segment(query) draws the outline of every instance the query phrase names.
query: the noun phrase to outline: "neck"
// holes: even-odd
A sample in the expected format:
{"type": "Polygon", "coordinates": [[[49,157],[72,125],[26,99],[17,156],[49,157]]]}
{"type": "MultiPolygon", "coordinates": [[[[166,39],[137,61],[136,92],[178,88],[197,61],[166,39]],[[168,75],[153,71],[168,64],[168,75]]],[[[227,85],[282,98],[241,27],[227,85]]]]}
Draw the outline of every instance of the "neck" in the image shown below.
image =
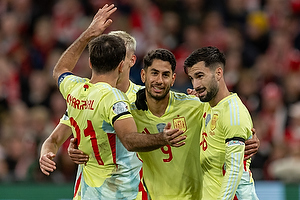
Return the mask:
{"type": "Polygon", "coordinates": [[[223,84],[220,84],[219,90],[215,97],[210,101],[209,102],[210,106],[213,107],[217,105],[220,101],[230,95],[230,93],[225,83],[221,83],[223,84]]]}
{"type": "Polygon", "coordinates": [[[146,92],[146,98],[148,107],[152,114],[158,117],[160,117],[164,114],[166,109],[168,105],[170,93],[168,93],[166,97],[164,99],[158,100],[157,100],[152,97],[146,92]]]}
{"type": "Polygon", "coordinates": [[[123,71],[120,75],[118,80],[117,83],[116,87],[123,92],[126,93],[130,85],[129,76],[130,78],[130,68],[126,69],[123,69],[123,71]]]}
{"type": "Polygon", "coordinates": [[[123,79],[125,80],[119,79],[116,85],[117,88],[123,92],[126,93],[130,85],[130,83],[129,79],[123,79]]]}
{"type": "Polygon", "coordinates": [[[107,83],[113,87],[116,87],[116,82],[117,84],[118,77],[115,73],[109,72],[110,73],[100,74],[92,73],[92,76],[90,80],[90,83],[95,84],[99,82],[103,82],[107,83]]]}

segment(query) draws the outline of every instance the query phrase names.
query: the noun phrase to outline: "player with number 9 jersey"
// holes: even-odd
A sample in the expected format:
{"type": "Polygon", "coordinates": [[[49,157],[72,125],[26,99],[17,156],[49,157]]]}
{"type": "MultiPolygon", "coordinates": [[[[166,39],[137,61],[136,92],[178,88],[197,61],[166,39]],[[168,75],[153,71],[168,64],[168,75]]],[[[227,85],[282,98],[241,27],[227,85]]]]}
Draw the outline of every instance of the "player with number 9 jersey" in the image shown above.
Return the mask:
{"type": "Polygon", "coordinates": [[[108,83],[100,82],[93,84],[89,83],[89,79],[77,77],[69,73],[60,75],[59,88],[63,96],[66,100],[67,104],[68,115],[72,129],[73,135],[78,139],[78,148],[89,155],[89,161],[84,165],[80,165],[78,173],[81,174],[80,180],[81,190],[81,199],[135,199],[138,193],[140,178],[139,174],[142,164],[137,157],[136,153],[127,151],[118,138],[113,127],[114,121],[127,118],[132,116],[129,111],[129,101],[125,94],[119,90],[110,86],[108,83]]]}
{"type": "Polygon", "coordinates": [[[199,160],[200,148],[199,144],[201,127],[200,120],[203,114],[202,109],[203,103],[200,102],[198,98],[181,93],[170,91],[170,96],[168,105],[164,114],[160,117],[155,116],[148,110],[145,111],[137,109],[134,103],[131,104],[132,108],[131,111],[136,123],[138,131],[147,134],[151,134],[162,131],[165,126],[168,122],[172,122],[172,128],[178,128],[184,131],[184,134],[188,136],[185,141],[185,145],[179,148],[173,148],[168,145],[156,150],[149,152],[139,152],[138,154],[143,162],[143,180],[146,189],[152,199],[159,200],[171,199],[190,200],[201,199],[201,191],[202,185],[200,164],[199,160]]]}

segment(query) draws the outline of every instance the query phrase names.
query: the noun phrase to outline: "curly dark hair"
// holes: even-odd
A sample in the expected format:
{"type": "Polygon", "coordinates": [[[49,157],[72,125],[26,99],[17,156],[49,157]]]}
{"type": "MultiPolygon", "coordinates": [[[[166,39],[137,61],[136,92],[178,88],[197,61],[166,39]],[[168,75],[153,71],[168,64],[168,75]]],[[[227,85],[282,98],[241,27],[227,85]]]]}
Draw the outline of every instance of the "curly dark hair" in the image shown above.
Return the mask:
{"type": "Polygon", "coordinates": [[[167,61],[171,64],[172,72],[174,72],[176,67],[176,61],[175,57],[173,53],[166,49],[155,49],[157,50],[152,50],[147,53],[144,57],[143,61],[144,65],[144,69],[146,69],[153,64],[153,60],[158,59],[158,60],[167,61]]]}

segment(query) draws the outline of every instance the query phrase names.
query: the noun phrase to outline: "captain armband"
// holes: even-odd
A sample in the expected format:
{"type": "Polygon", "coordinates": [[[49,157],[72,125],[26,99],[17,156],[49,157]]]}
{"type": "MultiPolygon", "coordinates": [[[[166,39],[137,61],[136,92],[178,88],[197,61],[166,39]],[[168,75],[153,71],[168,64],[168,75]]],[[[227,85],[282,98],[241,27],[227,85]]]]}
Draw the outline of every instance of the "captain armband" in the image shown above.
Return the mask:
{"type": "Polygon", "coordinates": [[[58,81],[58,87],[59,87],[61,83],[64,79],[65,77],[69,75],[74,75],[70,72],[67,72],[63,73],[59,76],[58,81]]]}
{"type": "Polygon", "coordinates": [[[245,139],[240,137],[234,137],[232,138],[227,138],[225,141],[225,143],[229,146],[241,145],[245,145],[245,139]]]}

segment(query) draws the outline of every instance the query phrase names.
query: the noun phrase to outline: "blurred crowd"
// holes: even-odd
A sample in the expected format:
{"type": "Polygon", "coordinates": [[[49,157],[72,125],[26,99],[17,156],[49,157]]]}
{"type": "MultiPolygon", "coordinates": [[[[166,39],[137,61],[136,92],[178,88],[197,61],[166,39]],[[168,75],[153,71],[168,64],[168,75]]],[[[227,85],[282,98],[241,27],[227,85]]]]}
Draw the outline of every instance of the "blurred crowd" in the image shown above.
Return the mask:
{"type": "MultiPolygon", "coordinates": [[[[259,151],[253,158],[251,168],[255,180],[281,180],[287,182],[300,182],[300,0],[134,0],[51,0],[47,1],[29,0],[0,0],[0,183],[25,181],[40,182],[74,182],[76,167],[70,160],[67,154],[68,140],[56,155],[57,169],[49,178],[40,172],[38,162],[41,144],[56,126],[66,109],[66,105],[52,78],[53,67],[63,51],[76,39],[89,24],[96,11],[106,3],[114,3],[119,10],[112,15],[113,23],[106,32],[113,30],[125,30],[137,39],[137,62],[131,71],[131,81],[141,85],[140,72],[143,57],[148,50],[156,48],[166,48],[172,51],[177,58],[176,81],[173,89],[184,93],[191,85],[183,69],[183,61],[194,50],[203,46],[216,46],[225,53],[227,60],[225,71],[225,79],[231,92],[237,92],[251,113],[256,131],[261,143],[259,151]]],[[[75,69],[74,73],[81,76],[90,77],[90,71],[87,61],[88,53],[84,52],[75,69]]]]}

